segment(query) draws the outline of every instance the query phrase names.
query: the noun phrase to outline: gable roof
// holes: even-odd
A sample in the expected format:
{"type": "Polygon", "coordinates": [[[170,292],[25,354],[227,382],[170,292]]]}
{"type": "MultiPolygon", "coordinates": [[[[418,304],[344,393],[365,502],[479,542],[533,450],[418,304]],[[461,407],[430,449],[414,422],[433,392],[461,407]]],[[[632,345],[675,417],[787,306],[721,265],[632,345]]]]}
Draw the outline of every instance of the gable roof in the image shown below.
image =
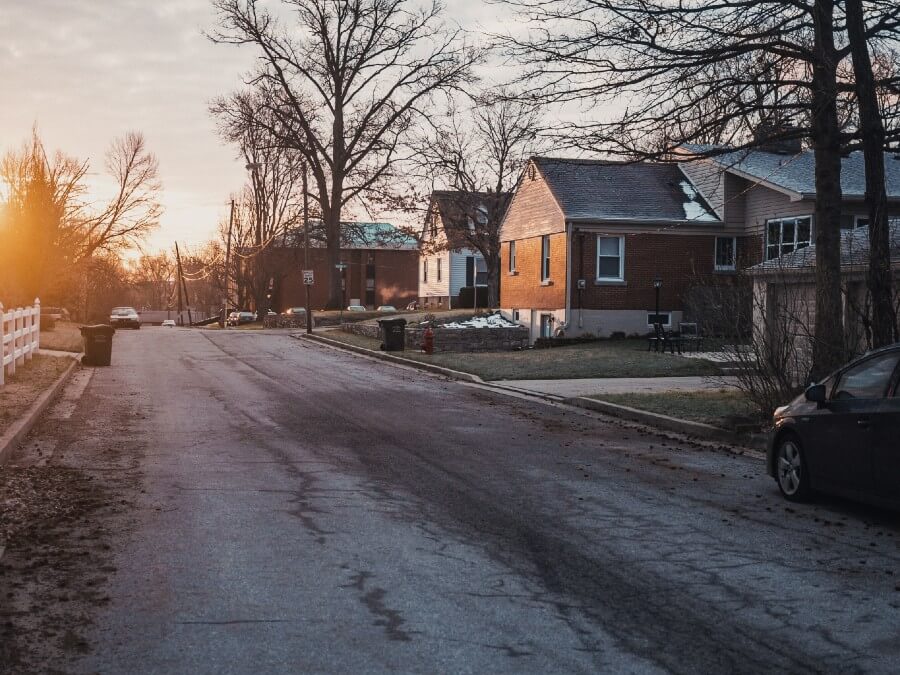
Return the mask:
{"type": "Polygon", "coordinates": [[[579,222],[617,221],[622,222],[710,223],[720,224],[720,220],[676,164],[656,163],[632,163],[595,160],[536,157],[531,160],[539,171],[555,197],[567,220],[579,222]]]}
{"type": "MultiPolygon", "coordinates": [[[[771,260],[767,260],[748,269],[751,274],[761,273],[812,271],[816,265],[816,247],[814,243],[809,246],[771,260]]],[[[868,227],[861,227],[855,229],[841,232],[840,260],[842,268],[859,267],[866,268],[869,263],[869,251],[870,243],[868,227]]],[[[891,266],[900,266],[900,219],[891,219],[889,226],[891,266]]]]}
{"type": "MultiPolygon", "coordinates": [[[[709,158],[727,171],[789,193],[796,199],[814,199],[816,194],[815,183],[815,163],[814,152],[809,148],[797,154],[785,154],[759,150],[742,150],[713,155],[709,158]]],[[[865,193],[865,177],[864,156],[861,150],[842,157],[841,187],[844,198],[850,200],[863,200],[865,193]]],[[[887,192],[890,199],[900,199],[900,162],[892,153],[885,153],[884,160],[887,192]]],[[[708,145],[684,145],[687,152],[704,153],[723,149],[708,145]]]]}
{"type": "MultiPolygon", "coordinates": [[[[422,240],[427,239],[427,233],[431,223],[432,212],[436,209],[440,217],[440,224],[447,238],[448,249],[455,250],[469,248],[470,244],[464,233],[468,226],[468,220],[469,216],[466,212],[466,207],[481,202],[497,198],[497,193],[441,190],[434,190],[431,195],[431,200],[422,232],[422,240]]],[[[509,193],[504,193],[500,196],[505,196],[509,193]]]]}

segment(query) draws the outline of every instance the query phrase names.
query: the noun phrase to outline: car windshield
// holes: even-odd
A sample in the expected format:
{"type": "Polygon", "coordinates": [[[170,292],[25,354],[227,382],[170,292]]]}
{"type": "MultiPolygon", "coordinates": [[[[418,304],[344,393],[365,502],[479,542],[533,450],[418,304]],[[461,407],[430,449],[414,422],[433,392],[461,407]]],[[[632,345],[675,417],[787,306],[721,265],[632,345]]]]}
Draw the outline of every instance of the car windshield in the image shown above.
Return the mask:
{"type": "Polygon", "coordinates": [[[120,307],[112,309],[112,315],[127,315],[135,312],[134,308],[120,307]]]}

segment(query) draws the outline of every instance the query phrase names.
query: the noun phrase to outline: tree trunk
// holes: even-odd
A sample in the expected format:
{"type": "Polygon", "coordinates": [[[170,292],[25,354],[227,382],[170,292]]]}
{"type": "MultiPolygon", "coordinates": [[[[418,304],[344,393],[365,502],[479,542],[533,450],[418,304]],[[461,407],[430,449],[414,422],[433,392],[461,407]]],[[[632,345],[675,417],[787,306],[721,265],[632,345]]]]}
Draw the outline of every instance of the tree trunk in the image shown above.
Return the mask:
{"type": "Polygon", "coordinates": [[[872,302],[872,346],[876,348],[890,344],[896,339],[896,326],[892,296],[892,281],[890,265],[890,240],[884,162],[885,130],[878,101],[874,75],[865,34],[865,19],[861,0],[846,0],[847,27],[855,77],[855,86],[858,102],[860,122],[859,126],[865,157],[866,201],[868,209],[870,250],[867,283],[872,302]]]}
{"type": "Polygon", "coordinates": [[[336,267],[341,263],[341,231],[340,208],[334,206],[325,215],[326,246],[328,266],[329,297],[326,309],[339,309],[344,303],[342,283],[342,271],[336,267]]]}
{"type": "Polygon", "coordinates": [[[500,267],[501,261],[499,256],[493,256],[485,259],[487,270],[487,294],[488,292],[487,302],[488,308],[495,309],[499,307],[500,274],[500,267]]]}
{"type": "Polygon", "coordinates": [[[816,273],[816,304],[811,377],[818,380],[842,364],[845,359],[841,304],[840,235],[840,220],[842,204],[841,178],[841,143],[837,104],[837,56],[834,41],[834,0],[815,0],[813,12],[815,31],[815,61],[813,73],[811,129],[815,158],[816,205],[815,210],[816,273]]]}

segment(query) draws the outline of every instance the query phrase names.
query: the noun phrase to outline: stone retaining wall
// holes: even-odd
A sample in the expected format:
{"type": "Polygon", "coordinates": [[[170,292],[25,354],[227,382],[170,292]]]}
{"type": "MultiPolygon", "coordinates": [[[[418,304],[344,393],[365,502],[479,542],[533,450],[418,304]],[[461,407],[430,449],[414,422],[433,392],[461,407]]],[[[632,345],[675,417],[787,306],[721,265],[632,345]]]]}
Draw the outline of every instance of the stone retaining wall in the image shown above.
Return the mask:
{"type": "MultiPolygon", "coordinates": [[[[295,315],[285,315],[269,316],[265,317],[263,324],[265,328],[290,328],[295,329],[302,328],[306,328],[307,319],[305,314],[299,314],[295,315]]],[[[312,327],[316,326],[315,318],[313,316],[312,327]]]]}
{"type": "MultiPolygon", "coordinates": [[[[528,348],[528,329],[522,326],[505,328],[482,328],[448,329],[436,328],[434,338],[435,352],[470,352],[509,351],[528,348]]],[[[376,324],[363,323],[359,324],[347,324],[342,327],[343,331],[375,339],[381,340],[380,327],[376,324]]],[[[406,347],[410,350],[419,350],[424,338],[424,329],[407,327],[405,334],[406,347]]]]}

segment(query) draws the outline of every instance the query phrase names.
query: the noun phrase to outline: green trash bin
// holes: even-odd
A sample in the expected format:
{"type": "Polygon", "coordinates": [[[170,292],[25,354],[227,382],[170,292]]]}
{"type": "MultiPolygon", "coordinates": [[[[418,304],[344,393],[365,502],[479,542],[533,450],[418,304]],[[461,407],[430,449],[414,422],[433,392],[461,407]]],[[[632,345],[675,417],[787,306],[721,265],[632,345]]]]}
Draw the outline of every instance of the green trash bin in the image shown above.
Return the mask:
{"type": "Polygon", "coordinates": [[[386,319],[377,321],[381,330],[383,343],[380,348],[384,351],[404,351],[405,347],[405,327],[407,323],[406,319],[399,318],[397,319],[386,319]]]}
{"type": "Polygon", "coordinates": [[[84,356],[82,360],[83,365],[98,366],[109,366],[111,362],[112,341],[115,330],[112,326],[106,325],[93,325],[80,328],[84,341],[84,356]]]}

